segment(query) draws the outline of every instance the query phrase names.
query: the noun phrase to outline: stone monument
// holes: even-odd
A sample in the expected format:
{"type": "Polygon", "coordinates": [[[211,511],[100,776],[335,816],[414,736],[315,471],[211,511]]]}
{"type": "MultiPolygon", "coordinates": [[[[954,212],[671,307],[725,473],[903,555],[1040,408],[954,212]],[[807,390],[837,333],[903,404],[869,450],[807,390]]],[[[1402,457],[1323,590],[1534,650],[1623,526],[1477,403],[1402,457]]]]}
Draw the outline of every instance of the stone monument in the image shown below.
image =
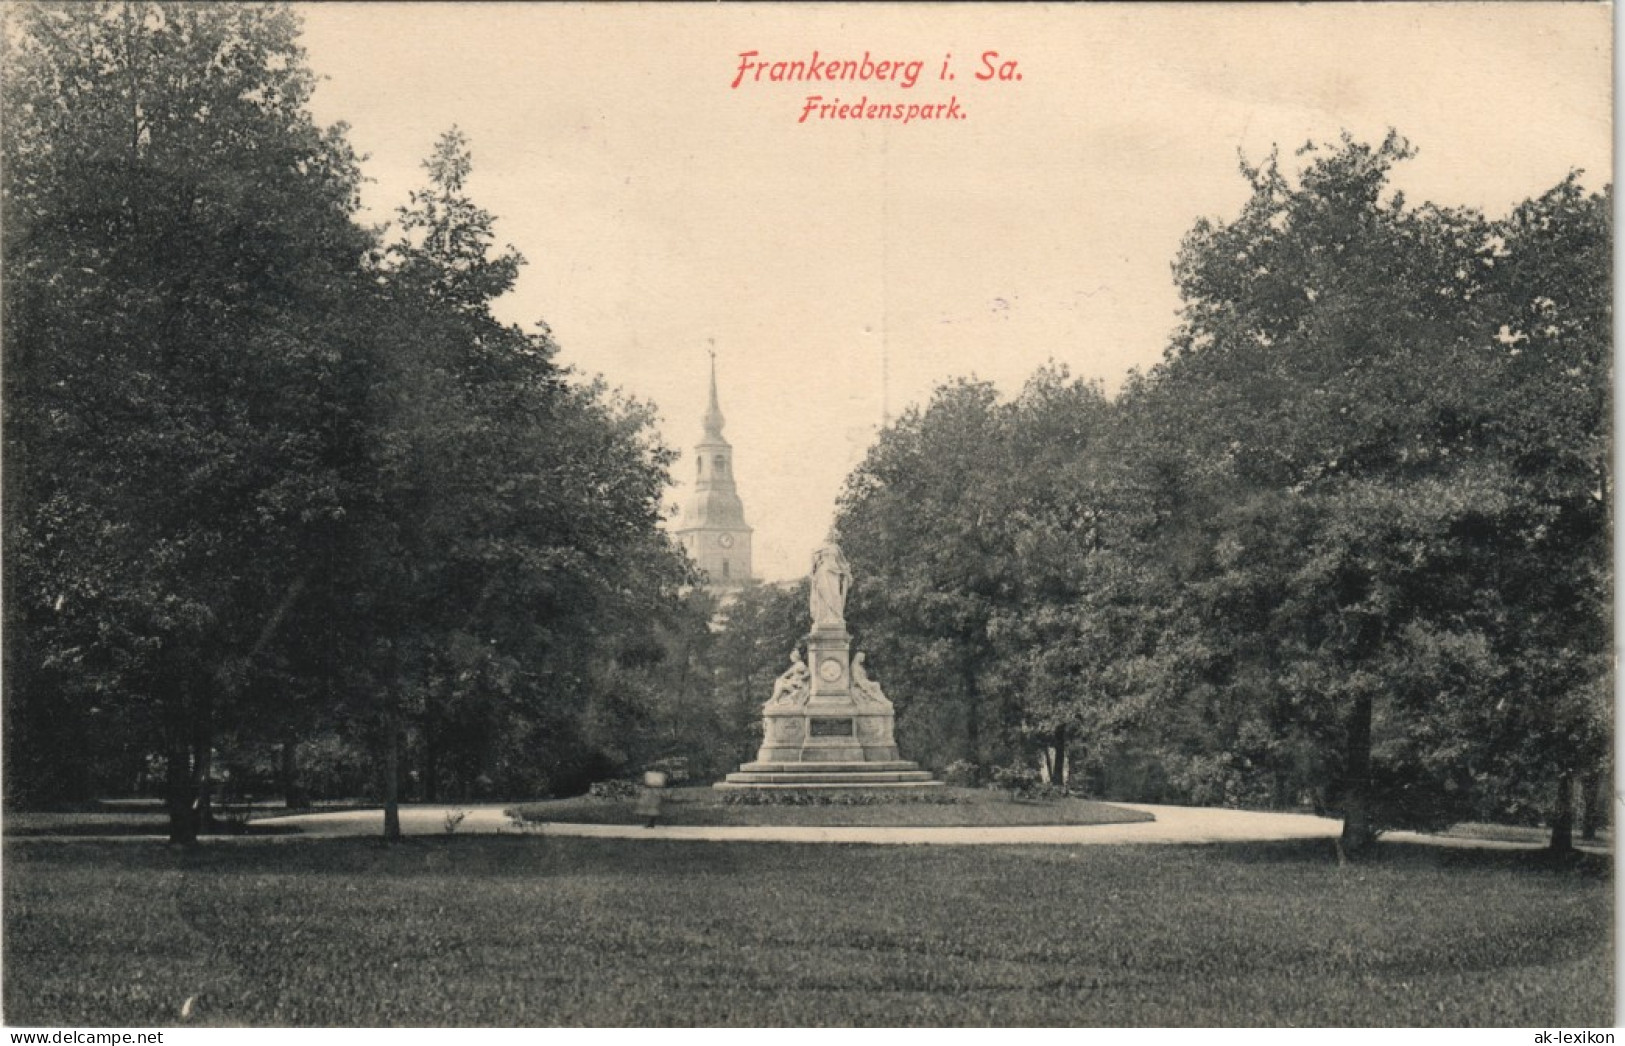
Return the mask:
{"type": "Polygon", "coordinates": [[[772,694],[762,708],[763,740],[755,761],[746,764],[714,787],[722,789],[895,788],[941,787],[915,763],[900,759],[894,735],[894,710],[877,682],[867,676],[864,653],[850,654],[851,637],[845,628],[844,608],[851,581],[851,568],[838,546],[831,540],[814,552],[809,590],[812,629],[806,639],[807,655],[792,651],[789,668],[774,682],[772,694]]]}

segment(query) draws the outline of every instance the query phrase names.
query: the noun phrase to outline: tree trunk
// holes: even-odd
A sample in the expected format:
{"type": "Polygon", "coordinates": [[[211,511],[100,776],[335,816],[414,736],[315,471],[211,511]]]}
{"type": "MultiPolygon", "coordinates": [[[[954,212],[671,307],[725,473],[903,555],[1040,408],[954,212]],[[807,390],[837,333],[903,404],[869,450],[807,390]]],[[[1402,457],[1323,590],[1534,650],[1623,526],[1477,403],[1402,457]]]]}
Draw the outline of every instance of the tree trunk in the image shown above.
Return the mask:
{"type": "Polygon", "coordinates": [[[283,741],[280,750],[280,788],[283,795],[285,807],[289,809],[307,809],[311,806],[309,796],[299,783],[297,760],[297,743],[291,739],[283,741]]]}
{"type": "Polygon", "coordinates": [[[1051,771],[1051,783],[1059,788],[1066,788],[1069,771],[1068,762],[1068,735],[1066,726],[1060,725],[1055,728],[1052,741],[1053,753],[1051,771]]]}
{"type": "Polygon", "coordinates": [[[206,736],[201,736],[194,756],[197,821],[200,832],[214,829],[212,783],[212,741],[206,736]]]}
{"type": "Polygon", "coordinates": [[[1604,799],[1602,787],[1602,776],[1598,771],[1593,771],[1582,778],[1581,838],[1586,841],[1593,841],[1602,822],[1602,812],[1604,799]]]}
{"type": "Polygon", "coordinates": [[[384,764],[382,770],[382,784],[384,808],[384,837],[387,842],[399,842],[402,837],[399,814],[399,748],[400,732],[394,716],[390,715],[386,722],[384,744],[384,764]]]}
{"type": "Polygon", "coordinates": [[[197,844],[200,827],[198,817],[197,794],[192,764],[192,750],[190,745],[172,745],[166,756],[166,806],[169,819],[169,841],[173,844],[192,846],[197,844]]]}
{"type": "Polygon", "coordinates": [[[1572,773],[1564,772],[1558,778],[1557,789],[1551,822],[1551,836],[1548,848],[1550,852],[1560,854],[1573,852],[1574,790],[1574,778],[1572,773]]]}
{"type": "Polygon", "coordinates": [[[207,791],[213,738],[211,681],[182,678],[172,681],[171,730],[166,772],[166,803],[170,819],[169,842],[182,845],[195,845],[209,822],[209,803],[207,791]]]}
{"type": "Polygon", "coordinates": [[[1372,700],[1368,694],[1356,698],[1349,722],[1346,746],[1344,793],[1344,822],[1339,843],[1341,851],[1350,855],[1357,855],[1368,849],[1375,840],[1371,803],[1371,744],[1372,700]]]}
{"type": "Polygon", "coordinates": [[[980,767],[984,762],[981,750],[981,729],[979,699],[976,686],[974,670],[967,664],[962,670],[962,682],[965,698],[966,720],[966,747],[968,760],[980,767]]]}

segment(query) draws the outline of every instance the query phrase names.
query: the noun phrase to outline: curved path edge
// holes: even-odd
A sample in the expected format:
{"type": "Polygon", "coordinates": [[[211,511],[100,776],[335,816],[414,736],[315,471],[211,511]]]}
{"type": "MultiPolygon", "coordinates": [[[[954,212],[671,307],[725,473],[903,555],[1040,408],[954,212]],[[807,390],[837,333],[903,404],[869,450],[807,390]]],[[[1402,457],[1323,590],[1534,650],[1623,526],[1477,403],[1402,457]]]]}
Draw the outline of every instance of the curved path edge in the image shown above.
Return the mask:
{"type": "MultiPolygon", "coordinates": [[[[509,805],[402,807],[402,830],[410,834],[443,834],[449,817],[462,813],[456,832],[609,839],[898,845],[1096,845],[1264,842],[1309,839],[1335,840],[1341,833],[1340,820],[1306,814],[1187,807],[1119,802],[1111,805],[1151,814],[1153,821],[1109,824],[989,827],[863,827],[747,826],[607,825],[541,821],[519,827],[505,812],[509,805]]],[[[382,815],[380,810],[284,816],[262,822],[298,827],[304,836],[381,834],[382,815]]],[[[1494,849],[1539,849],[1538,845],[1407,832],[1388,832],[1382,839],[1454,847],[1494,849]]]]}
{"type": "MultiPolygon", "coordinates": [[[[1038,825],[991,827],[658,826],[650,827],[547,823],[538,828],[541,835],[611,838],[655,838],[696,840],[907,845],[1002,845],[1035,844],[1083,845],[1153,843],[1178,844],[1325,838],[1335,838],[1341,828],[1338,822],[1307,815],[1259,813],[1120,803],[1110,805],[1152,814],[1153,821],[1083,825],[1038,825]]],[[[539,832],[533,828],[518,831],[539,832]]]]}
{"type": "MultiPolygon", "coordinates": [[[[1316,815],[1114,802],[1119,807],[1151,814],[1153,821],[1084,825],[973,827],[663,826],[652,827],[555,822],[516,823],[505,811],[513,804],[410,806],[399,809],[404,835],[433,836],[451,833],[644,840],[895,845],[1105,845],[1270,842],[1313,839],[1335,840],[1341,833],[1341,821],[1316,815]]],[[[382,836],[381,809],[291,815],[262,819],[260,825],[293,829],[287,834],[206,837],[206,843],[226,843],[247,840],[294,843],[315,838],[382,836]]],[[[1540,849],[1542,845],[1408,832],[1386,832],[1383,840],[1462,848],[1518,850],[1540,849]]],[[[163,836],[6,836],[5,843],[150,842],[163,836]]],[[[1606,845],[1576,844],[1588,852],[1607,853],[1606,845]]]]}

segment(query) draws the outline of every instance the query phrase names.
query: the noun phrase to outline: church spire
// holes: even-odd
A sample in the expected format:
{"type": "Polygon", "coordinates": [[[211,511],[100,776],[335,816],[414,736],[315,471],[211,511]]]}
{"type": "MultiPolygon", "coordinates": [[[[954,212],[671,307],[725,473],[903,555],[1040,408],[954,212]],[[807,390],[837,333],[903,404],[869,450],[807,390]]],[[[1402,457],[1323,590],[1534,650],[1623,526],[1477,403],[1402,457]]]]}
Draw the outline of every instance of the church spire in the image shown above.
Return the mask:
{"type": "Polygon", "coordinates": [[[705,436],[720,439],[725,420],[719,405],[716,372],[716,357],[713,338],[712,347],[708,350],[710,358],[710,380],[708,409],[702,420],[705,436]]]}
{"type": "Polygon", "coordinates": [[[719,403],[714,343],[710,349],[709,404],[702,420],[704,433],[695,447],[695,483],[676,533],[682,545],[715,588],[736,588],[752,578],[751,528],[747,525],[732,471],[732,447],[722,435],[724,420],[719,403]]]}

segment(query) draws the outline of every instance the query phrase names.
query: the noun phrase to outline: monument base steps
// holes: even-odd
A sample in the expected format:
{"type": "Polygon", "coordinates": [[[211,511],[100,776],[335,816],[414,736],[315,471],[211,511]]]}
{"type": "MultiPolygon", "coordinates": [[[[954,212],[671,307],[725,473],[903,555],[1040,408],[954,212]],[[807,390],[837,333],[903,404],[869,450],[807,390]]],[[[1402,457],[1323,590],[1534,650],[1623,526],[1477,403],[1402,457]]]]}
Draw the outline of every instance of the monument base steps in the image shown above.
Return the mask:
{"type": "Polygon", "coordinates": [[[917,764],[907,761],[866,763],[818,763],[796,762],[774,763],[756,762],[744,764],[740,771],[729,774],[725,780],[712,786],[719,790],[774,789],[788,790],[809,789],[914,789],[943,787],[942,782],[934,780],[929,772],[919,769],[917,764]]]}

